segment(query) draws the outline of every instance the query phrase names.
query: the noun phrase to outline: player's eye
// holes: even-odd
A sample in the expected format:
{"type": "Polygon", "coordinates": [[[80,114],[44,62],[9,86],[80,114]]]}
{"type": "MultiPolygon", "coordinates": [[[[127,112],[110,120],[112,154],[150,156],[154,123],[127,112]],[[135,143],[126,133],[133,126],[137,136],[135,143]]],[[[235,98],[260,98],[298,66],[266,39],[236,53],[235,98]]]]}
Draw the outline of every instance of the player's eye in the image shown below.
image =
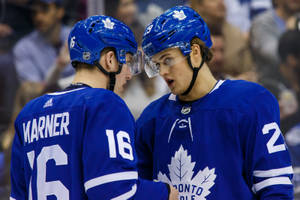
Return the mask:
{"type": "Polygon", "coordinates": [[[167,66],[172,66],[174,63],[174,59],[172,58],[167,57],[169,58],[164,59],[163,64],[167,66]]]}

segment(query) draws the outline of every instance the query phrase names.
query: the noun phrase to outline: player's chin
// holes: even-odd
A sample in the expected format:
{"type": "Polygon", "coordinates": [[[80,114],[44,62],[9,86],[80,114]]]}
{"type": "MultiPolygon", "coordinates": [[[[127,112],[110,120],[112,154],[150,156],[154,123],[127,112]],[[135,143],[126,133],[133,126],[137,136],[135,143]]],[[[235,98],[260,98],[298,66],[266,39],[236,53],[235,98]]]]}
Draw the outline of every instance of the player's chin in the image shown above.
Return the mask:
{"type": "Polygon", "coordinates": [[[169,88],[172,94],[177,95],[183,94],[181,93],[183,92],[179,92],[181,91],[177,89],[179,88],[173,87],[171,88],[170,86],[169,88]]]}

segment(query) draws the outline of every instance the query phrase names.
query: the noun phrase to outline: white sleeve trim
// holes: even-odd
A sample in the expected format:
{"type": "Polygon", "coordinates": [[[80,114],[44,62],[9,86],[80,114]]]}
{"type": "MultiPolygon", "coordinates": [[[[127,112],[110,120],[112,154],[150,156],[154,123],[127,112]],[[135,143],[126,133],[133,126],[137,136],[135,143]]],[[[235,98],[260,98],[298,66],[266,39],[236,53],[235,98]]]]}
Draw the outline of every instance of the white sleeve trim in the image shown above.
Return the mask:
{"type": "Polygon", "coordinates": [[[134,179],[138,179],[138,173],[135,171],[126,171],[128,172],[123,172],[110,174],[98,177],[85,182],[84,186],[86,191],[91,188],[104,184],[116,181],[130,180],[134,179]]]}
{"type": "Polygon", "coordinates": [[[10,196],[9,200],[17,200],[15,198],[11,197],[10,196]]]}
{"type": "Polygon", "coordinates": [[[266,187],[274,185],[292,185],[291,180],[287,177],[277,177],[275,178],[270,178],[253,185],[252,189],[254,193],[255,193],[266,187]]]}
{"type": "Polygon", "coordinates": [[[117,197],[110,199],[113,200],[126,200],[130,198],[134,195],[135,195],[137,189],[137,185],[135,184],[133,185],[131,190],[117,197]]]}
{"type": "Polygon", "coordinates": [[[264,170],[257,170],[253,172],[253,176],[258,177],[273,177],[283,175],[289,174],[293,174],[293,170],[292,166],[288,166],[290,167],[278,168],[279,169],[264,170]]]}

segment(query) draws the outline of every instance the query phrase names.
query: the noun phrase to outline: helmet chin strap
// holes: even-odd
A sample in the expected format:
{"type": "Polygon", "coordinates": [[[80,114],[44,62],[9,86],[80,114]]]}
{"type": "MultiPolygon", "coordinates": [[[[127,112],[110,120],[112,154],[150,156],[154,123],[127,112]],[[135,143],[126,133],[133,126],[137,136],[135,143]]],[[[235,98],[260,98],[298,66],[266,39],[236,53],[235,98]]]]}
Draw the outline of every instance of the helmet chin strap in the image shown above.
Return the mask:
{"type": "Polygon", "coordinates": [[[206,58],[206,54],[205,53],[202,57],[202,60],[200,66],[197,68],[193,67],[191,61],[190,55],[189,54],[187,58],[188,64],[192,70],[193,72],[193,76],[189,86],[185,92],[180,95],[184,95],[184,96],[188,94],[190,92],[194,85],[197,78],[198,73],[201,68],[203,65],[206,59],[204,58],[206,58]]]}
{"type": "Polygon", "coordinates": [[[115,84],[116,80],[116,75],[120,73],[122,69],[123,65],[124,64],[119,63],[119,67],[117,72],[108,72],[96,61],[95,60],[94,65],[98,66],[96,67],[107,76],[109,77],[109,84],[107,89],[112,90],[110,91],[114,91],[115,84]]]}

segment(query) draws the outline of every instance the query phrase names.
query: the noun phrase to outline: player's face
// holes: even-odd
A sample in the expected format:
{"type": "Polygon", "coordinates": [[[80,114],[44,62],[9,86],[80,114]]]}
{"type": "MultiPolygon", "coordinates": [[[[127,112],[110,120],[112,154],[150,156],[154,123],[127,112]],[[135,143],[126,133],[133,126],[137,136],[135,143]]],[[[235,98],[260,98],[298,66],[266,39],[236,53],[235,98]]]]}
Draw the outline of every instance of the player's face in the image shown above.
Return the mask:
{"type": "Polygon", "coordinates": [[[192,78],[192,71],[189,66],[187,62],[187,59],[181,52],[178,48],[170,48],[157,54],[153,56],[152,61],[157,64],[159,65],[159,74],[163,77],[167,84],[173,94],[178,95],[183,94],[181,93],[185,92],[189,85],[192,78]]]}
{"type": "MultiPolygon", "coordinates": [[[[132,78],[132,74],[129,67],[128,68],[127,64],[123,64],[122,70],[121,70],[120,74],[117,75],[116,78],[115,92],[120,95],[124,92],[124,88],[127,82],[128,81],[132,78]]],[[[126,54],[126,63],[130,62],[132,58],[132,55],[130,54],[126,54]]]]}
{"type": "Polygon", "coordinates": [[[46,34],[50,32],[51,32],[57,23],[62,19],[63,15],[63,9],[58,7],[53,3],[48,4],[40,3],[33,6],[34,13],[33,11],[33,21],[35,25],[36,29],[42,33],[46,34]]]}

